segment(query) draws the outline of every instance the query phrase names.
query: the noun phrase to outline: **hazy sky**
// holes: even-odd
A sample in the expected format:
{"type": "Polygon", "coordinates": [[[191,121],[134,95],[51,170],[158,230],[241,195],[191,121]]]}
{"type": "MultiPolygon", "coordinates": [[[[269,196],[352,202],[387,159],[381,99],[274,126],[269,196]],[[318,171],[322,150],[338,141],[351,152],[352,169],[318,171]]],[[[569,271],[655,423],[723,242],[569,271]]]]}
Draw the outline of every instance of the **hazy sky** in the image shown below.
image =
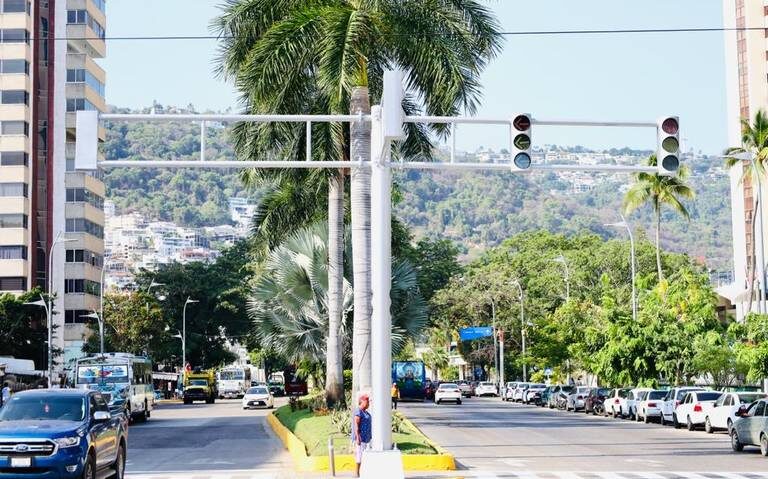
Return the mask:
{"type": "MultiPolygon", "coordinates": [[[[529,112],[541,119],[562,118],[652,121],[665,114],[679,114],[686,144],[707,153],[717,153],[726,147],[723,34],[717,33],[694,33],[608,35],[508,36],[502,53],[483,75],[484,97],[479,115],[507,118],[517,112],[529,112]]],[[[148,106],[155,100],[165,105],[194,105],[200,109],[237,108],[237,96],[232,87],[215,78],[212,64],[217,45],[213,40],[179,41],[132,41],[116,40],[108,42],[108,57],[101,62],[107,71],[107,100],[112,105],[133,107],[148,106]]],[[[487,2],[496,12],[505,31],[640,28],[717,27],[722,25],[721,0],[492,0],[487,2]]],[[[217,13],[218,0],[108,0],[107,36],[203,35],[209,33],[209,22],[217,13]]],[[[597,148],[630,146],[651,149],[655,143],[654,133],[650,130],[541,128],[534,133],[534,144],[582,145],[597,148]]],[[[502,147],[508,141],[504,129],[463,129],[459,130],[458,145],[471,150],[479,146],[502,147]]]]}

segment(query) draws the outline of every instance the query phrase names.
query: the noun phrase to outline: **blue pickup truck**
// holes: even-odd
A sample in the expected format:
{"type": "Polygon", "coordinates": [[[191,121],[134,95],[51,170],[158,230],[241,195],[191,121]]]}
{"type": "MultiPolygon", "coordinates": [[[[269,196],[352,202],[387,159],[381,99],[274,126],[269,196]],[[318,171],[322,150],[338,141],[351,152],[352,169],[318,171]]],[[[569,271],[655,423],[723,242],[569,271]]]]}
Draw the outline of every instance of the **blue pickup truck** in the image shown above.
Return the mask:
{"type": "Polygon", "coordinates": [[[20,392],[11,397],[10,401],[0,410],[0,479],[96,479],[110,475],[117,479],[123,479],[125,470],[127,439],[127,422],[124,415],[110,413],[107,403],[99,392],[86,390],[65,390],[50,389],[20,392]]]}

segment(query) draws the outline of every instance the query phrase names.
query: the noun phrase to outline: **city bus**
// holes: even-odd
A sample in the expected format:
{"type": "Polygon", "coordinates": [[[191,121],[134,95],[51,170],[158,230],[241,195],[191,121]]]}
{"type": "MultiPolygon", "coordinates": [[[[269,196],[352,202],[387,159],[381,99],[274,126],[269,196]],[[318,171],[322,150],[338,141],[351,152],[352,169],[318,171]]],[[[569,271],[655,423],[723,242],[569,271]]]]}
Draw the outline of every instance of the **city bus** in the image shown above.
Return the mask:
{"type": "Polygon", "coordinates": [[[75,368],[75,388],[98,390],[104,396],[112,410],[120,409],[131,421],[139,420],[146,421],[150,416],[155,403],[155,397],[152,382],[152,364],[149,358],[128,353],[108,353],[104,355],[92,355],[77,360],[75,368]]]}
{"type": "Polygon", "coordinates": [[[229,366],[217,371],[219,398],[242,398],[251,384],[251,370],[250,366],[229,366]]]}

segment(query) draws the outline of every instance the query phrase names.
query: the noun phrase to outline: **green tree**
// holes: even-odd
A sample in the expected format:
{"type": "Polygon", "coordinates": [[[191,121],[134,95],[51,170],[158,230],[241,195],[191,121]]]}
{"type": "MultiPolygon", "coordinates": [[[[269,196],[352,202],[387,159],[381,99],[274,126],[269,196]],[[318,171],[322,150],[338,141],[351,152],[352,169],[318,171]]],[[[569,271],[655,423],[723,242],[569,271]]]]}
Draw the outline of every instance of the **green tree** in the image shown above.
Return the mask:
{"type": "MultiPolygon", "coordinates": [[[[237,83],[252,112],[311,112],[365,114],[370,112],[371,98],[380,98],[384,70],[398,67],[408,72],[409,97],[403,105],[407,112],[415,112],[415,99],[422,101],[427,112],[434,115],[452,115],[463,110],[474,111],[479,89],[479,73],[500,48],[498,25],[487,9],[474,0],[387,1],[360,1],[338,0],[321,3],[299,0],[276,3],[269,0],[229,0],[222,15],[216,22],[216,28],[225,39],[220,69],[237,83]]],[[[370,175],[367,169],[353,169],[351,195],[352,242],[355,253],[355,320],[354,335],[355,389],[370,386],[370,325],[371,303],[370,278],[370,175]]],[[[324,136],[330,157],[365,161],[370,159],[370,124],[354,123],[347,130],[336,125],[322,127],[334,131],[324,136]]],[[[400,153],[407,156],[415,154],[430,156],[430,145],[423,127],[408,125],[409,138],[400,147],[400,153]]],[[[303,128],[270,127],[256,126],[264,135],[281,138],[300,149],[303,128]]],[[[331,182],[328,192],[340,189],[331,182]]]]}
{"type": "MultiPolygon", "coordinates": [[[[656,257],[658,277],[660,282],[663,277],[663,272],[661,258],[661,217],[663,205],[668,205],[675,211],[687,219],[690,215],[681,199],[691,199],[695,196],[693,190],[685,183],[690,174],[689,169],[685,166],[681,166],[675,175],[661,175],[657,173],[637,173],[636,181],[626,194],[624,200],[624,213],[628,214],[646,204],[650,204],[653,210],[655,218],[656,250],[656,257]]],[[[656,167],[658,161],[655,155],[651,155],[648,160],[648,166],[656,167]]]]}
{"type": "MultiPolygon", "coordinates": [[[[34,361],[36,369],[40,370],[47,369],[47,353],[46,349],[47,339],[46,317],[44,308],[26,305],[25,303],[39,301],[41,297],[41,292],[38,288],[18,296],[8,293],[0,294],[0,339],[0,350],[3,356],[10,356],[21,359],[29,359],[34,361]]],[[[54,351],[55,359],[61,351],[54,351]]]]}

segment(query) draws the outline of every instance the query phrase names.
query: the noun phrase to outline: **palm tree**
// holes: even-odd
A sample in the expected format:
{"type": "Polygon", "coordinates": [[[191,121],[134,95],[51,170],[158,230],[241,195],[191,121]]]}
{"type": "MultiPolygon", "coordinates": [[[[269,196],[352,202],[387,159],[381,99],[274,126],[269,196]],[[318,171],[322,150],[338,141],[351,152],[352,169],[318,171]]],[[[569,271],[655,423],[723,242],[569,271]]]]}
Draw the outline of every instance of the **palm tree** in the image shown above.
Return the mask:
{"type": "MultiPolygon", "coordinates": [[[[626,215],[646,204],[650,204],[653,209],[655,218],[656,234],[655,240],[656,246],[656,258],[659,282],[663,277],[661,258],[661,213],[663,205],[667,205],[688,220],[690,214],[681,199],[690,199],[694,197],[694,192],[685,182],[690,175],[689,169],[682,165],[674,176],[666,176],[655,173],[641,173],[637,174],[635,183],[625,195],[623,207],[626,215]]],[[[651,155],[647,162],[648,166],[657,166],[657,160],[656,155],[651,155]]]]}
{"type": "MultiPolygon", "coordinates": [[[[756,114],[752,125],[748,119],[742,119],[742,147],[732,147],[726,150],[725,166],[729,169],[737,165],[742,165],[743,171],[741,181],[748,181],[753,183],[753,189],[760,188],[760,179],[765,177],[765,164],[768,157],[768,117],[765,111],[761,109],[756,114]],[[742,154],[752,159],[743,159],[742,154]]],[[[759,195],[754,195],[754,200],[750,222],[752,230],[752,240],[749,253],[751,259],[748,265],[748,311],[750,311],[753,298],[756,267],[756,245],[757,241],[756,222],[756,216],[761,206],[758,201],[759,195]]]]}
{"type": "MultiPolygon", "coordinates": [[[[255,113],[280,112],[369,113],[372,99],[380,99],[384,70],[397,67],[407,72],[408,97],[402,105],[408,114],[416,113],[416,98],[430,115],[454,115],[463,110],[473,114],[479,94],[479,73],[497,53],[501,43],[498,24],[489,11],[476,0],[328,0],[321,2],[310,0],[226,0],[223,13],[213,26],[223,39],[220,68],[222,73],[236,82],[248,110],[255,113]]],[[[354,391],[371,385],[370,338],[371,293],[370,286],[370,230],[368,222],[370,207],[369,173],[360,170],[352,176],[351,201],[355,294],[354,391]]],[[[241,127],[241,156],[255,158],[265,151],[301,150],[303,142],[303,127],[262,125],[241,127]]],[[[361,122],[347,129],[338,125],[331,125],[333,133],[324,136],[329,157],[370,161],[370,127],[361,122]]],[[[424,126],[408,125],[408,139],[398,146],[397,154],[431,156],[431,146],[424,126]]],[[[439,133],[445,128],[435,127],[439,133]]]]}

